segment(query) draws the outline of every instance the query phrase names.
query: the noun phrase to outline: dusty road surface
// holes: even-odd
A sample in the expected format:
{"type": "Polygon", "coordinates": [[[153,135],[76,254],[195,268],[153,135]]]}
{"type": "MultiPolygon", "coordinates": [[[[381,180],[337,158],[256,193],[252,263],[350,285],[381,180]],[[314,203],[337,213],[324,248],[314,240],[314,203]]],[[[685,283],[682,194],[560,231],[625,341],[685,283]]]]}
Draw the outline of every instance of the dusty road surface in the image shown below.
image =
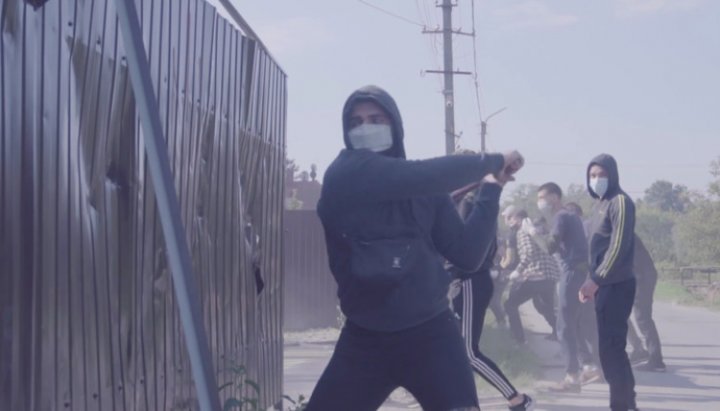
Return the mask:
{"type": "MultiPolygon", "coordinates": [[[[720,313],[700,308],[679,306],[666,303],[656,303],[654,315],[663,344],[665,359],[668,369],[666,373],[635,372],[637,387],[638,405],[642,411],[697,411],[720,410],[720,313]]],[[[590,411],[608,409],[608,389],[606,384],[592,384],[585,386],[581,394],[546,394],[544,388],[552,381],[562,379],[563,372],[558,355],[559,349],[543,340],[536,342],[534,346],[542,357],[545,365],[545,381],[539,382],[535,388],[538,396],[538,410],[559,411],[585,410],[590,411]]],[[[527,314],[532,322],[532,328],[540,323],[540,317],[528,310],[527,314]]]]}
{"type": "MultiPolygon", "coordinates": [[[[635,373],[637,382],[638,404],[643,411],[720,411],[720,313],[700,308],[678,306],[666,303],[655,303],[655,316],[664,346],[664,352],[668,369],[667,373],[635,373]]],[[[558,344],[543,339],[541,335],[548,332],[547,326],[529,304],[525,304],[523,314],[526,326],[534,331],[529,340],[529,346],[540,355],[543,364],[544,378],[529,387],[519,387],[536,395],[538,411],[596,411],[608,409],[608,390],[605,384],[591,384],[584,387],[582,394],[550,394],[546,392],[546,387],[563,376],[558,344]]],[[[285,392],[295,398],[300,394],[309,395],[331,355],[337,331],[292,334],[287,340],[285,348],[285,392]]],[[[380,410],[386,411],[413,410],[420,409],[411,397],[397,391],[380,410]]],[[[498,410],[507,409],[499,396],[480,392],[482,410],[498,410]]]]}

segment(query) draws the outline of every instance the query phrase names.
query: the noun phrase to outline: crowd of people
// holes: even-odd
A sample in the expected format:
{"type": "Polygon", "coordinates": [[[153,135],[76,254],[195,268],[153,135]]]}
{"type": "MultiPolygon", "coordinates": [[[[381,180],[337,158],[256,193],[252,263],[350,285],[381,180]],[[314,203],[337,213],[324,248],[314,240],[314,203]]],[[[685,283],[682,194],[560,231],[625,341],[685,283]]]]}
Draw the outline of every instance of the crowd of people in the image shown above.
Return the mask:
{"type": "MultiPolygon", "coordinates": [[[[509,230],[504,242],[502,259],[494,265],[493,287],[503,291],[509,284],[510,290],[501,310],[493,310],[496,323],[502,327],[509,323],[512,338],[519,345],[525,345],[526,341],[518,310],[519,305],[531,300],[535,309],[545,318],[551,330],[546,339],[559,342],[565,358],[566,378],[550,388],[550,391],[580,393],[582,385],[603,379],[600,362],[597,325],[592,304],[581,304],[578,293],[589,272],[587,259],[590,221],[582,218],[586,215],[577,203],[562,204],[563,193],[558,185],[552,182],[542,185],[538,190],[538,210],[543,217],[531,221],[526,210],[510,205],[501,214],[509,230]]],[[[639,237],[635,234],[633,266],[636,283],[636,291],[633,306],[634,316],[642,338],[638,334],[632,320],[628,322],[628,342],[632,348],[629,359],[638,371],[662,372],[666,370],[659,337],[652,315],[653,294],[657,280],[657,271],[649,253],[639,237]]]]}
{"type": "Polygon", "coordinates": [[[665,371],[660,342],[652,316],[652,299],[657,275],[651,258],[634,232],[635,210],[631,198],[621,189],[617,161],[610,155],[600,155],[590,161],[584,179],[595,204],[587,219],[578,204],[564,204],[561,187],[551,182],[542,185],[537,192],[537,212],[544,217],[531,221],[528,211],[510,205],[500,215],[500,196],[505,185],[513,181],[525,163],[520,153],[455,155],[420,161],[406,160],[403,126],[397,105],[387,92],[373,85],[356,90],[347,100],[342,113],[344,148],[326,172],[318,210],[325,232],[330,267],[337,284],[341,308],[347,319],[331,359],[310,399],[307,410],[377,410],[392,391],[401,386],[414,395],[424,410],[450,411],[479,409],[474,374],[481,376],[504,396],[511,411],[532,410],[536,403],[531,397],[517,390],[496,363],[479,349],[487,309],[491,309],[499,324],[508,324],[510,338],[519,346],[528,343],[518,307],[530,300],[552,330],[546,338],[558,341],[562,349],[566,376],[549,389],[559,392],[581,392],[584,384],[604,379],[610,387],[610,410],[637,410],[632,360],[648,371],[665,371]],[[644,342],[631,331],[632,355],[625,351],[632,308],[644,342]],[[500,216],[510,232],[502,241],[498,237],[500,216]]]}

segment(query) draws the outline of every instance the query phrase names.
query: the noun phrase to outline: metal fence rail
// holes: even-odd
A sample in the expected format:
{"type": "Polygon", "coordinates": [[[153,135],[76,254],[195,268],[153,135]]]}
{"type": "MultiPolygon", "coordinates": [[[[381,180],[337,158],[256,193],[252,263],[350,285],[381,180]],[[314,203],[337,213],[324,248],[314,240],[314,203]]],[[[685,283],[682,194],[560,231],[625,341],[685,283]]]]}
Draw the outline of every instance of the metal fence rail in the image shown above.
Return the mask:
{"type": "Polygon", "coordinates": [[[678,267],[680,280],[681,285],[688,287],[708,287],[713,285],[713,283],[719,281],[717,277],[720,276],[720,267],[704,266],[699,267],[697,266],[688,266],[686,267],[678,267]]]}
{"type": "MultiPolygon", "coordinates": [[[[14,410],[145,410],[194,409],[196,400],[170,277],[135,104],[112,0],[52,0],[36,9],[19,0],[0,0],[0,71],[0,321],[0,404],[14,410]]],[[[227,382],[238,376],[225,370],[232,364],[243,365],[261,388],[260,403],[265,407],[278,402],[282,389],[282,192],[285,145],[286,77],[274,61],[200,0],[136,1],[172,167],[202,302],[203,315],[219,383],[227,382]],[[258,294],[256,273],[264,282],[265,288],[258,294]]],[[[245,394],[227,388],[222,395],[240,397],[245,394]]]]}

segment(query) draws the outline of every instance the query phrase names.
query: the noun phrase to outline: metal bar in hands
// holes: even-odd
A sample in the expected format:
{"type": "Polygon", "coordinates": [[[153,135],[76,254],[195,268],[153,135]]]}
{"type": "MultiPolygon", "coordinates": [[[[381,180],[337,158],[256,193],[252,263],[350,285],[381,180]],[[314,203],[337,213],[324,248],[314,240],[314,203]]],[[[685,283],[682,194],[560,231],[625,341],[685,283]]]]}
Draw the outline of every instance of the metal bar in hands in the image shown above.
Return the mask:
{"type": "Polygon", "coordinates": [[[142,33],[134,0],[115,0],[133,89],[139,116],[145,135],[145,146],[149,168],[156,195],[157,206],[161,221],[175,291],[200,409],[204,411],[219,411],[221,407],[207,337],[201,316],[200,303],[185,233],[180,216],[180,209],[162,129],[158,103],[153,88],[148,61],[142,38],[142,33]]]}

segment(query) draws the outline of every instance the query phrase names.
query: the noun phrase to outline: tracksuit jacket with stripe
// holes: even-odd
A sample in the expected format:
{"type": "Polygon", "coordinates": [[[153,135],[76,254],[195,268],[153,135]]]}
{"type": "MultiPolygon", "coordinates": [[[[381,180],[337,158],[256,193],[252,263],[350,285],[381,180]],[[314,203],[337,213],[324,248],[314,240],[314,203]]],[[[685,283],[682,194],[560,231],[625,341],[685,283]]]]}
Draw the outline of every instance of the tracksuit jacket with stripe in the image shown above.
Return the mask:
{"type": "Polygon", "coordinates": [[[589,239],[590,253],[590,275],[594,282],[600,286],[627,281],[634,278],[633,262],[634,258],[634,251],[635,205],[629,196],[620,188],[618,168],[615,160],[610,155],[600,155],[593,159],[588,168],[588,188],[591,195],[598,200],[590,225],[589,239]],[[608,171],[609,182],[607,191],[601,199],[590,189],[589,178],[589,170],[594,165],[600,165],[608,171]]]}

